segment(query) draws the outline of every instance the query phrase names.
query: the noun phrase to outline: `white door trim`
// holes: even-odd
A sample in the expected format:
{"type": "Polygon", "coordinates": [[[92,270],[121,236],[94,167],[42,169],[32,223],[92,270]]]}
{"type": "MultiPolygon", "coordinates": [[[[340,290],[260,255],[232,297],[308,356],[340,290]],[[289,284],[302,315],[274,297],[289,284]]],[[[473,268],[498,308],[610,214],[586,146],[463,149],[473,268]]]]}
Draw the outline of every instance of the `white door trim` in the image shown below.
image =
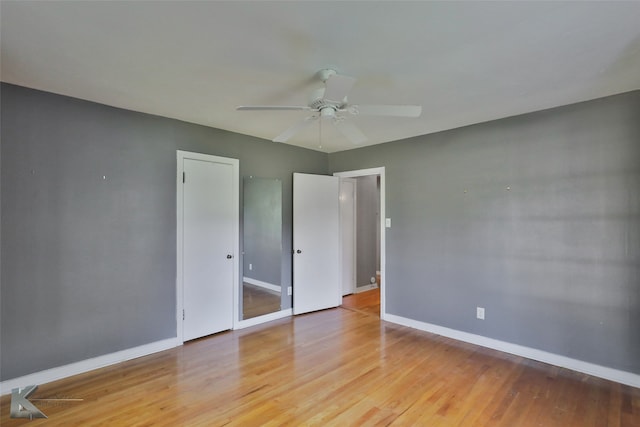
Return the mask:
{"type": "Polygon", "coordinates": [[[387,284],[385,276],[386,266],[386,239],[385,220],[386,216],[385,209],[386,202],[385,191],[385,167],[377,167],[375,168],[338,172],[332,175],[342,178],[352,178],[365,176],[378,175],[380,176],[380,257],[380,318],[386,321],[386,290],[387,284]]]}
{"type": "MultiPolygon", "coordinates": [[[[343,184],[346,182],[352,185],[351,204],[352,210],[351,214],[352,218],[351,224],[345,224],[352,229],[351,255],[354,262],[351,267],[349,284],[348,289],[349,292],[345,293],[345,282],[341,283],[343,296],[349,294],[356,293],[356,267],[355,262],[357,254],[356,252],[357,238],[357,221],[356,217],[357,195],[356,189],[357,183],[353,178],[340,178],[340,197],[342,197],[343,184]]],[[[340,205],[340,228],[341,242],[339,250],[340,254],[340,266],[341,280],[344,281],[344,257],[345,251],[343,236],[344,224],[342,214],[342,202],[340,205]]]]}
{"type": "Polygon", "coordinates": [[[177,163],[176,186],[176,262],[176,336],[179,342],[183,344],[183,312],[184,306],[183,283],[183,232],[182,228],[183,216],[182,206],[183,198],[183,187],[184,159],[198,160],[231,165],[233,169],[232,193],[233,201],[233,215],[236,220],[233,225],[234,240],[233,245],[233,294],[233,322],[234,328],[238,321],[239,293],[239,160],[211,155],[177,150],[176,155],[177,163]]]}

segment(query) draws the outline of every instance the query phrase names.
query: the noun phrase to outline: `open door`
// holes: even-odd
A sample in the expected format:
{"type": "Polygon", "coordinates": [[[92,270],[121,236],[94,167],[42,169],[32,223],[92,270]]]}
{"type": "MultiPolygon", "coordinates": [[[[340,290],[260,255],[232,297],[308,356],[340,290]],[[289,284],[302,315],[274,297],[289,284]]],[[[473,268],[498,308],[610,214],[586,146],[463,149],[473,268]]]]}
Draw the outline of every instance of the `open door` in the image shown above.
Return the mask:
{"type": "Polygon", "coordinates": [[[339,306],[341,302],[340,260],[339,205],[339,179],[333,176],[315,175],[294,173],[293,184],[293,314],[300,314],[339,306]]]}

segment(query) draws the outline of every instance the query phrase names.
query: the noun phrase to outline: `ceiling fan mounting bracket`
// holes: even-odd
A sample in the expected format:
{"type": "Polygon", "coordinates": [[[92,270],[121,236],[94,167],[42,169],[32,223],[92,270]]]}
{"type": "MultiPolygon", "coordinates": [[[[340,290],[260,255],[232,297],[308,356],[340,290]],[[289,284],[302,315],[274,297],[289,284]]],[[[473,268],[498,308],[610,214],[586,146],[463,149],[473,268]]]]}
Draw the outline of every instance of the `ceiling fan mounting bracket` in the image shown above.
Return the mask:
{"type": "Polygon", "coordinates": [[[337,74],[336,70],[330,69],[321,69],[317,74],[321,81],[324,83],[332,76],[337,74]]]}

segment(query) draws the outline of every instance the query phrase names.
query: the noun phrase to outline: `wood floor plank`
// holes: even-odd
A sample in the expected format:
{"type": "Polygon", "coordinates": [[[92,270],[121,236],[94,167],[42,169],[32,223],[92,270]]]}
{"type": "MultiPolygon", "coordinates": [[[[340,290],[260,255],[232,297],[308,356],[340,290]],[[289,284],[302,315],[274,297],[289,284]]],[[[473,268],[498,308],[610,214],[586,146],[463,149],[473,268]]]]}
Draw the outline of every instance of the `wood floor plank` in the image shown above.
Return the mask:
{"type": "Polygon", "coordinates": [[[9,395],[0,399],[0,424],[8,426],[114,426],[118,425],[137,426],[334,426],[355,425],[378,426],[495,426],[499,427],[558,426],[567,427],[640,426],[640,390],[545,364],[382,321],[371,313],[356,307],[352,309],[339,308],[284,319],[242,330],[226,332],[187,343],[180,347],[40,386],[33,398],[70,397],[84,400],[55,405],[37,401],[49,419],[29,421],[9,418],[9,395]]]}

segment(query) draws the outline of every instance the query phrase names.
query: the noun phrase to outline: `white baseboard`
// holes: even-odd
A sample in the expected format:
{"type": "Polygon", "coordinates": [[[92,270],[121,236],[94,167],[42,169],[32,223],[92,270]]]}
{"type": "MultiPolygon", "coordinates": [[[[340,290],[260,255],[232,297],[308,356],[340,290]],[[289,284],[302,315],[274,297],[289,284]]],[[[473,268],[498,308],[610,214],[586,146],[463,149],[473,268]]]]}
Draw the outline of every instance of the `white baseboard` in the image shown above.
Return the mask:
{"type": "Polygon", "coordinates": [[[182,345],[176,337],[167,339],[108,354],[88,359],[62,366],[30,374],[20,377],[3,381],[0,384],[0,395],[10,394],[13,388],[19,388],[31,385],[39,385],[58,380],[64,378],[122,362],[172,348],[182,345]]]}
{"type": "Polygon", "coordinates": [[[243,329],[252,326],[275,320],[286,317],[289,317],[293,315],[293,311],[291,308],[276,312],[267,314],[244,320],[239,321],[234,325],[234,329],[243,329]]]}
{"type": "Polygon", "coordinates": [[[247,277],[243,277],[243,282],[270,290],[277,293],[281,293],[281,286],[262,281],[255,279],[247,277]]]}
{"type": "Polygon", "coordinates": [[[635,387],[640,388],[640,375],[603,366],[532,348],[493,339],[436,325],[418,321],[391,314],[385,313],[383,319],[390,322],[432,333],[457,340],[466,342],[546,363],[620,383],[635,387]]]}
{"type": "Polygon", "coordinates": [[[361,286],[356,287],[354,293],[359,293],[375,289],[379,288],[377,287],[379,286],[375,283],[373,284],[369,284],[361,286]]]}

